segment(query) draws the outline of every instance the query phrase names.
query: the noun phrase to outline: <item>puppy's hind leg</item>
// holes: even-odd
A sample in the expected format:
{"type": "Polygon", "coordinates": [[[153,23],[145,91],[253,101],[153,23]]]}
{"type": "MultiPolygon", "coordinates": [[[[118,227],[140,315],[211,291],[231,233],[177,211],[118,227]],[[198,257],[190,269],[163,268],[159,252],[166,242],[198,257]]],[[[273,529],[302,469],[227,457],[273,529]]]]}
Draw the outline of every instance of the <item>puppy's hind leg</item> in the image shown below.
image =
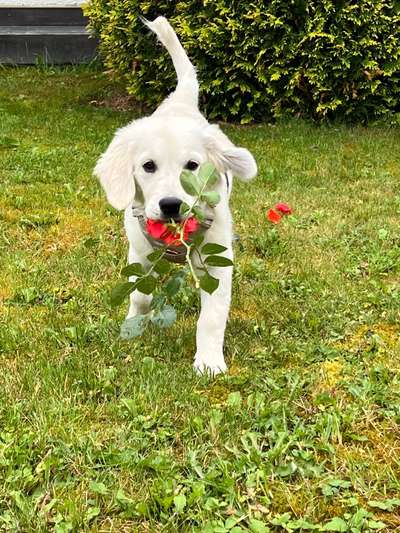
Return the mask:
{"type": "Polygon", "coordinates": [[[191,62],[180,42],[175,32],[165,17],[160,16],[152,22],[142,19],[148,28],[154,32],[170,54],[176,71],[178,81],[176,89],[168,98],[169,103],[175,102],[192,106],[197,108],[198,102],[199,87],[195,67],[191,62]]]}

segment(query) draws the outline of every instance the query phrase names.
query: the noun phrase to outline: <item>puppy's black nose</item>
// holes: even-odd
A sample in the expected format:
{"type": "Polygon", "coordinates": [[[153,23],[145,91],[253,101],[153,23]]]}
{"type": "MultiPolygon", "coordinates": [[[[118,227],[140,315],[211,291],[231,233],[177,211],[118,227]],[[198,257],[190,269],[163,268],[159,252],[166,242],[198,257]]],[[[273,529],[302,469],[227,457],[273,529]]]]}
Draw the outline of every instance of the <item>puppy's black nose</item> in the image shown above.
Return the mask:
{"type": "Polygon", "coordinates": [[[165,218],[179,218],[179,213],[182,202],[179,198],[173,197],[164,197],[159,201],[159,205],[162,213],[165,218]]]}

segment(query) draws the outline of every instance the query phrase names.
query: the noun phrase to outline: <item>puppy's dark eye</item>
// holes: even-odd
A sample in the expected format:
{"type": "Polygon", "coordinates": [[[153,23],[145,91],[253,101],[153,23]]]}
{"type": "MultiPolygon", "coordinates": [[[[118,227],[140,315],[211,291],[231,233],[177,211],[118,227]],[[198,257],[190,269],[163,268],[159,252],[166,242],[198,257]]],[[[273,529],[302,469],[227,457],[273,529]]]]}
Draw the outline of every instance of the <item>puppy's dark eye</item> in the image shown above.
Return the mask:
{"type": "Polygon", "coordinates": [[[154,161],[153,160],[149,160],[143,164],[143,169],[148,173],[154,173],[157,169],[157,167],[154,161]]]}
{"type": "Polygon", "coordinates": [[[192,171],[196,170],[199,166],[199,163],[193,160],[190,160],[186,163],[185,168],[186,169],[192,171]]]}

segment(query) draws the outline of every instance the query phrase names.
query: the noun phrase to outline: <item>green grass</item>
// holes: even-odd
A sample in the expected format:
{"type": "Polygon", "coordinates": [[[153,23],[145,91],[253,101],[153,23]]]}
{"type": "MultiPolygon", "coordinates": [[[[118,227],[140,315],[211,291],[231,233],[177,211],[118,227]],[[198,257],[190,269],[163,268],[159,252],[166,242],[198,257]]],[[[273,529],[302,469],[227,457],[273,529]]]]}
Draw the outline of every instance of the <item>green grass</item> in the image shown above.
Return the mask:
{"type": "Polygon", "coordinates": [[[393,531],[400,527],[400,345],[400,138],[398,130],[383,127],[320,127],[299,121],[270,125],[224,128],[236,143],[245,145],[256,155],[260,175],[250,184],[237,183],[231,202],[240,241],[236,247],[233,303],[226,338],[226,354],[231,372],[212,381],[192,374],[197,303],[195,295],[188,293],[179,309],[180,319],[169,331],[154,331],[134,342],[122,342],[117,335],[126,309],[111,310],[108,297],[125,262],[127,248],[120,214],[107,206],[102,192],[90,172],[117,127],[131,120],[133,114],[95,104],[112,98],[113,90],[100,73],[82,70],[1,69],[0,75],[0,530],[28,532],[104,531],[196,531],[200,532],[329,531],[393,531]],[[294,216],[274,228],[266,219],[266,210],[280,200],[294,207],[294,216]]]}

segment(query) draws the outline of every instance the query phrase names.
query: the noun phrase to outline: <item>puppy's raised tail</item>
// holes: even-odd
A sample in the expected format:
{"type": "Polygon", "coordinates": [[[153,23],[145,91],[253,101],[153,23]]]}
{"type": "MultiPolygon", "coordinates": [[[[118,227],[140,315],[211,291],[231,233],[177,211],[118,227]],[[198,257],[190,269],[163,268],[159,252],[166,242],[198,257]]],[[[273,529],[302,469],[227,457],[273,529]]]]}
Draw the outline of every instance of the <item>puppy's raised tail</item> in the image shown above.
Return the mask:
{"type": "Polygon", "coordinates": [[[199,87],[195,68],[188,57],[175,32],[165,17],[160,16],[151,22],[145,19],[142,19],[145,25],[156,34],[158,38],[168,51],[172,59],[177,75],[178,82],[175,92],[169,96],[169,100],[173,99],[185,104],[198,107],[198,99],[199,87]]]}

